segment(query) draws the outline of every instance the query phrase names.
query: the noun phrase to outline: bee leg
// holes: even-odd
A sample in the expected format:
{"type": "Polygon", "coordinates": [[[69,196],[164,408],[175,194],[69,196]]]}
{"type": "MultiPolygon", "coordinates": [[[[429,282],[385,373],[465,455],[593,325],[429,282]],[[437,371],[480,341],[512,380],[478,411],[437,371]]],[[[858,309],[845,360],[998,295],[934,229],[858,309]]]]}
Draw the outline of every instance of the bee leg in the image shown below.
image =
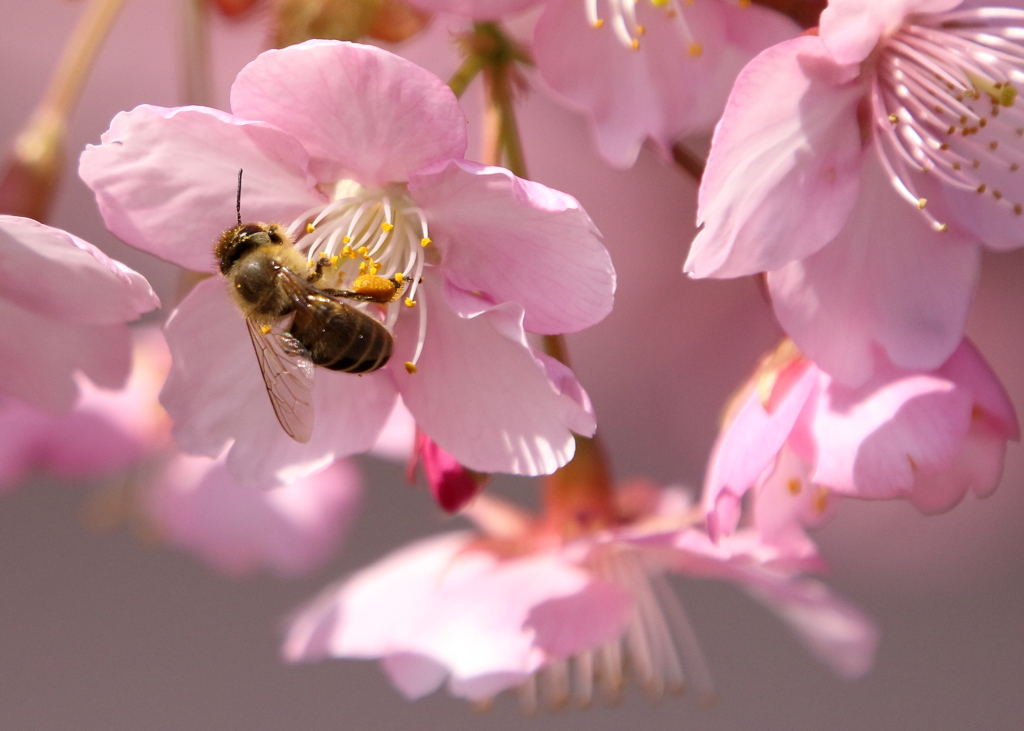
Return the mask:
{"type": "Polygon", "coordinates": [[[362,294],[356,292],[345,290],[323,288],[321,291],[331,296],[365,302],[372,302],[376,301],[373,296],[362,294]]]}
{"type": "Polygon", "coordinates": [[[325,252],[321,252],[314,266],[314,271],[307,278],[307,282],[314,283],[320,280],[323,276],[323,272],[324,268],[331,265],[331,259],[325,252]]]}

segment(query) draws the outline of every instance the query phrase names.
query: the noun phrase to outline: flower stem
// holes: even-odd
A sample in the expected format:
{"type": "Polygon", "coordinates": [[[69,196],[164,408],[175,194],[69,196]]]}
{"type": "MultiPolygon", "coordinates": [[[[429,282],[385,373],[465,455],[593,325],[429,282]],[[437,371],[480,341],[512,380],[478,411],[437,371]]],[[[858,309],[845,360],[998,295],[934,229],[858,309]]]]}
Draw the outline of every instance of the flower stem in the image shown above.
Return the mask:
{"type": "Polygon", "coordinates": [[[180,0],[182,4],[182,101],[187,105],[213,106],[209,57],[209,37],[207,0],[180,0]]]}
{"type": "Polygon", "coordinates": [[[469,85],[484,68],[484,60],[478,55],[474,53],[467,56],[459,67],[448,81],[448,85],[451,89],[457,98],[461,97],[469,85]]]}
{"type": "Polygon", "coordinates": [[[30,217],[42,221],[47,215],[62,167],[67,120],[81,92],[94,59],[124,0],[91,0],[66,45],[42,99],[29,121],[16,138],[11,156],[0,178],[0,212],[30,217]]]}
{"type": "Polygon", "coordinates": [[[696,182],[700,183],[705,169],[705,161],[694,154],[680,143],[675,143],[672,148],[672,156],[675,163],[679,167],[693,178],[696,182]]]}

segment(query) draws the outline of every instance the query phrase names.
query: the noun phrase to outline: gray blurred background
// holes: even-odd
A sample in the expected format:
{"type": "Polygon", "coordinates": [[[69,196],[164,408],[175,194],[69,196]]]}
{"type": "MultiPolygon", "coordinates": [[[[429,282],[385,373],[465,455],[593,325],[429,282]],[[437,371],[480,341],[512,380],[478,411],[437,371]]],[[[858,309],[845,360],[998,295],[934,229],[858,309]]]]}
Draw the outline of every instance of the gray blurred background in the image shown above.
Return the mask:
{"type": "MultiPolygon", "coordinates": [[[[1010,445],[1003,486],[990,500],[968,499],[950,514],[924,520],[903,504],[848,503],[818,537],[832,568],[829,583],[876,617],[884,632],[875,669],[860,682],[841,682],[804,654],[780,622],[727,585],[677,581],[710,663],[721,701],[705,710],[686,697],[652,705],[629,693],[621,706],[524,719],[510,697],[482,715],[442,693],[412,704],[395,692],[372,662],[341,662],[288,668],[277,658],[282,617],[323,585],[410,540],[459,524],[439,514],[426,493],[406,486],[400,465],[366,459],[366,507],[339,556],[318,574],[298,580],[223,578],[188,556],[138,542],[127,529],[97,534],[82,519],[89,486],[35,480],[0,498],[0,731],[312,731],[342,729],[666,728],[750,730],[1013,731],[1024,727],[1024,459],[1019,445],[1010,445]]],[[[666,483],[699,485],[721,404],[779,332],[752,281],[690,282],[680,270],[693,231],[695,185],[648,150],[628,173],[608,170],[592,153],[585,124],[538,93],[525,103],[522,122],[531,176],[578,197],[603,231],[621,278],[615,312],[600,325],[569,340],[578,376],[593,398],[619,477],[644,474],[666,483]]],[[[69,166],[51,223],[72,231],[149,276],[166,304],[172,301],[176,274],[171,267],[124,246],[105,231],[89,192],[74,174],[78,150],[99,138],[116,112],[143,103],[180,104],[178,3],[156,0],[129,0],[100,58],[72,124],[69,166]]],[[[0,0],[0,139],[6,146],[30,113],[84,4],[81,0],[0,0]]],[[[1024,253],[988,257],[969,330],[1019,405],[1024,404],[1024,253]]],[[[264,46],[259,18],[240,24],[214,21],[215,88],[221,107],[236,71],[264,46]]],[[[528,479],[506,479],[494,489],[530,505],[536,488],[528,479]]],[[[450,55],[409,53],[442,75],[450,70],[450,55]]],[[[443,42],[449,31],[438,27],[432,42],[443,42]]]]}

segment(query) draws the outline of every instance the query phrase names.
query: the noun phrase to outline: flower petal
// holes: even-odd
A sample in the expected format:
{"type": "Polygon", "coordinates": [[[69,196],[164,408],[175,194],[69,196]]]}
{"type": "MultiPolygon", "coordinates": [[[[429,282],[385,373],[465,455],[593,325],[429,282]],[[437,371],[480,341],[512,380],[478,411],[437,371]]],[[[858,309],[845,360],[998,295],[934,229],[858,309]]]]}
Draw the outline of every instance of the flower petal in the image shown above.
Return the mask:
{"type": "Polygon", "coordinates": [[[422,207],[429,222],[430,234],[442,255],[442,269],[446,282],[469,292],[479,292],[482,303],[477,312],[500,302],[519,302],[525,309],[524,327],[530,332],[545,334],[575,332],[601,321],[612,309],[615,275],[611,260],[592,221],[574,198],[535,182],[521,179],[504,169],[463,161],[451,160],[415,174],[410,181],[410,191],[417,204],[422,207]]]}
{"type": "Polygon", "coordinates": [[[941,234],[932,230],[916,209],[908,205],[894,193],[875,156],[865,159],[864,178],[856,208],[837,237],[817,254],[769,273],[768,280],[776,315],[802,352],[837,379],[852,386],[866,381],[872,374],[875,344],[883,346],[893,363],[908,369],[931,369],[940,366],[960,344],[980,262],[979,249],[951,230],[941,234]]]}
{"type": "Polygon", "coordinates": [[[69,411],[74,405],[79,393],[73,375],[80,370],[99,387],[120,388],[130,373],[132,343],[129,329],[124,325],[86,325],[64,322],[41,316],[0,299],[0,319],[4,324],[0,331],[0,363],[2,367],[1,391],[35,407],[54,412],[69,411]]]}
{"type": "Polygon", "coordinates": [[[688,3],[673,6],[672,15],[650,3],[638,4],[633,11],[644,32],[635,49],[626,44],[613,30],[614,19],[594,29],[581,0],[554,0],[547,3],[535,29],[534,53],[541,76],[556,92],[588,114],[601,156],[616,167],[632,166],[644,141],[650,137],[667,156],[673,143],[688,134],[710,130],[721,115],[732,84],[743,65],[761,50],[799,34],[797,26],[780,14],[758,7],[737,7],[728,2],[688,3]]]}
{"type": "Polygon", "coordinates": [[[319,180],[329,182],[352,178],[366,187],[406,181],[411,172],[434,161],[465,156],[467,120],[451,90],[438,77],[406,60],[375,47],[315,39],[289,48],[264,52],[240,72],[231,89],[231,111],[243,117],[271,123],[298,139],[310,154],[310,168],[319,180]]]}
{"type": "Polygon", "coordinates": [[[745,588],[749,594],[774,612],[787,623],[811,653],[842,677],[855,680],[868,672],[873,664],[880,633],[875,623],[856,607],[832,593],[826,586],[813,580],[782,577],[770,572],[749,571],[750,584],[745,588]]]}
{"type": "Polygon", "coordinates": [[[238,484],[228,472],[223,461],[182,455],[170,462],[146,493],[146,509],[163,536],[171,543],[194,553],[222,572],[241,576],[264,568],[285,576],[305,574],[317,568],[333,555],[357,507],[360,490],[358,474],[352,464],[340,461],[313,475],[269,490],[255,489],[238,484]]]}
{"type": "Polygon", "coordinates": [[[0,215],[0,279],[3,283],[2,296],[7,300],[38,315],[66,322],[97,324],[126,323],[159,306],[159,300],[146,280],[128,267],[111,259],[90,244],[69,233],[26,218],[0,215]],[[31,275],[45,272],[45,277],[31,275]]]}
{"type": "Polygon", "coordinates": [[[861,162],[861,144],[856,112],[862,89],[852,81],[857,69],[834,65],[817,37],[801,37],[772,47],[753,60],[738,77],[724,115],[717,128],[699,194],[698,222],[704,225],[694,242],[684,270],[696,277],[732,277],[769,270],[816,252],[838,233],[856,200],[861,162]]]}
{"type": "Polygon", "coordinates": [[[213,109],[197,107],[163,108],[144,105],[117,115],[98,146],[89,145],[82,155],[78,173],[95,194],[107,228],[128,244],[195,271],[215,271],[213,247],[220,233],[236,224],[234,214],[239,168],[244,170],[241,210],[244,221],[289,222],[324,201],[307,169],[308,155],[294,138],[267,124],[247,121],[213,109]]]}
{"type": "Polygon", "coordinates": [[[735,531],[738,511],[739,500],[761,477],[777,457],[817,385],[820,372],[811,364],[805,362],[803,372],[780,401],[770,411],[764,406],[758,388],[751,388],[739,411],[722,432],[713,451],[705,484],[703,501],[707,515],[707,529],[712,538],[735,531]]]}
{"type": "MultiPolygon", "coordinates": [[[[454,533],[429,538],[401,549],[324,593],[292,621],[283,652],[292,661],[325,657],[376,657],[417,655],[446,666],[452,675],[451,691],[478,700],[518,684],[546,661],[546,654],[536,646],[534,629],[526,625],[532,610],[548,601],[578,594],[590,585],[590,575],[553,552],[504,559],[471,546],[472,534],[454,533]]],[[[421,691],[437,674],[429,665],[416,684],[421,691]]]]}
{"type": "Polygon", "coordinates": [[[242,315],[228,298],[224,281],[218,277],[201,282],[183,301],[167,323],[166,336],[174,361],[160,400],[175,421],[174,438],[185,452],[216,457],[231,443],[226,465],[237,482],[250,487],[268,487],[319,471],[335,459],[371,449],[394,407],[396,393],[388,373],[378,372],[361,377],[317,369],[313,394],[316,422],[310,443],[299,444],[286,435],[275,417],[242,315]]]}
{"type": "Polygon", "coordinates": [[[425,433],[463,465],[479,472],[507,472],[527,475],[548,474],[569,461],[575,451],[571,429],[590,436],[595,426],[588,404],[577,400],[583,392],[567,369],[558,372],[553,382],[546,362],[538,358],[524,338],[522,307],[511,303],[499,305],[472,319],[460,319],[446,304],[433,271],[424,276],[422,300],[429,300],[425,343],[416,374],[408,375],[400,363],[409,358],[417,335],[414,317],[400,317],[396,333],[396,353],[387,367],[394,375],[403,399],[425,433]]]}
{"type": "Polygon", "coordinates": [[[964,0],[830,0],[820,18],[820,36],[838,63],[858,63],[866,59],[884,34],[891,32],[911,13],[933,13],[948,10],[960,4],[964,0]]]}

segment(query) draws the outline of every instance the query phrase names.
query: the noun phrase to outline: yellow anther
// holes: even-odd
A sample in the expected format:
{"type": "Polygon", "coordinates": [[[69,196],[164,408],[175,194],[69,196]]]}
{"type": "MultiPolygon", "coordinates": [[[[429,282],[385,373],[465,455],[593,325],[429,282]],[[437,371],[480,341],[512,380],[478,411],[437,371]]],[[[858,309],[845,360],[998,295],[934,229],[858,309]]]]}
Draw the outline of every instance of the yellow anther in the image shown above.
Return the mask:
{"type": "Polygon", "coordinates": [[[635,38],[631,40],[631,45],[634,50],[638,50],[640,46],[639,40],[635,38]]]}
{"type": "Polygon", "coordinates": [[[889,115],[888,119],[892,124],[896,124],[899,122],[899,118],[897,114],[894,113],[889,115]]]}
{"type": "Polygon", "coordinates": [[[410,361],[406,361],[404,365],[406,370],[411,376],[417,372],[417,368],[415,364],[410,361]]]}
{"type": "Polygon", "coordinates": [[[636,29],[637,35],[641,36],[645,34],[646,30],[645,26],[641,25],[637,25],[636,29]]]}
{"type": "Polygon", "coordinates": [[[357,248],[357,250],[358,254],[364,257],[364,259],[369,258],[368,255],[368,247],[364,246],[357,248]]]}
{"type": "Polygon", "coordinates": [[[948,224],[944,223],[942,223],[936,228],[937,232],[943,233],[947,231],[948,231],[948,224]]]}
{"type": "Polygon", "coordinates": [[[987,190],[987,186],[985,183],[981,183],[976,190],[977,193],[982,194],[987,190]]]}
{"type": "Polygon", "coordinates": [[[598,29],[602,28],[604,24],[604,20],[600,18],[598,18],[592,23],[592,27],[596,29],[598,29]]]}
{"type": "Polygon", "coordinates": [[[359,268],[360,274],[366,274],[368,269],[368,264],[364,261],[365,262],[361,262],[359,268]]]}
{"type": "Polygon", "coordinates": [[[417,302],[408,297],[404,300],[405,305],[410,308],[416,306],[417,302]]]}
{"type": "Polygon", "coordinates": [[[691,57],[701,57],[703,49],[702,44],[694,42],[689,45],[688,52],[691,57]]]}
{"type": "Polygon", "coordinates": [[[347,245],[351,243],[352,241],[351,237],[345,235],[342,239],[342,243],[347,245]]]}
{"type": "Polygon", "coordinates": [[[271,332],[272,328],[270,325],[261,325],[260,328],[261,332],[265,335],[267,335],[271,332]]]}
{"type": "Polygon", "coordinates": [[[652,5],[659,7],[668,7],[670,4],[670,0],[651,0],[652,5]]]}
{"type": "Polygon", "coordinates": [[[796,478],[791,478],[787,483],[787,488],[791,495],[797,495],[801,492],[802,486],[801,481],[796,478]]]}
{"type": "Polygon", "coordinates": [[[379,271],[379,267],[371,264],[368,269],[369,274],[372,275],[377,275],[378,271],[379,271]]]}
{"type": "Polygon", "coordinates": [[[828,509],[828,493],[827,489],[819,487],[818,491],[814,499],[813,505],[815,510],[820,514],[822,514],[828,509]]]}
{"type": "Polygon", "coordinates": [[[394,227],[393,224],[389,223],[385,221],[380,226],[381,230],[386,233],[392,231],[394,227]]]}
{"type": "Polygon", "coordinates": [[[427,237],[423,237],[420,242],[422,247],[426,247],[430,245],[433,241],[431,239],[427,237]]]}
{"type": "Polygon", "coordinates": [[[339,262],[339,256],[335,255],[330,258],[330,262],[332,266],[337,266],[338,260],[339,262]]]}
{"type": "Polygon", "coordinates": [[[305,229],[307,234],[310,234],[314,232],[316,228],[313,223],[309,222],[307,222],[305,229]]]}
{"type": "Polygon", "coordinates": [[[922,210],[926,207],[927,203],[927,199],[925,198],[919,198],[917,203],[917,207],[921,210],[922,210]]]}
{"type": "Polygon", "coordinates": [[[405,277],[402,272],[397,272],[394,276],[395,282],[400,285],[404,282],[405,277]]]}

